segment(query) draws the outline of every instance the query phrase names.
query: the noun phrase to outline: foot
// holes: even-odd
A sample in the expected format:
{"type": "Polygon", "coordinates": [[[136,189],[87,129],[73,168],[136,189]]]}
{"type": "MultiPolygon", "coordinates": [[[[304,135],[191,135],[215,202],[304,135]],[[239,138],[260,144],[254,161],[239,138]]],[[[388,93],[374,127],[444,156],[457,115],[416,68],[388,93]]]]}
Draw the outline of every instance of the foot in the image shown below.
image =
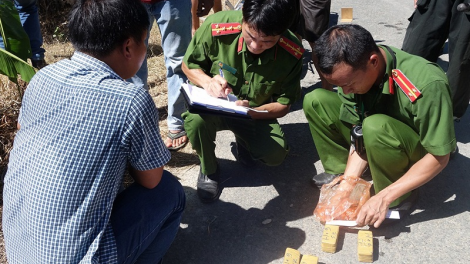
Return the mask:
{"type": "Polygon", "coordinates": [[[40,69],[46,66],[47,66],[47,64],[44,59],[40,60],[31,60],[32,66],[35,68],[40,69]]]}
{"type": "Polygon", "coordinates": [[[459,152],[458,146],[456,146],[456,147],[450,154],[450,158],[451,160],[455,158],[459,152]]]}
{"type": "Polygon", "coordinates": [[[337,177],[341,175],[342,174],[331,174],[324,172],[313,176],[313,178],[311,180],[311,185],[320,189],[324,184],[327,184],[334,180],[337,177]]]}
{"type": "Polygon", "coordinates": [[[247,167],[252,167],[256,165],[255,161],[252,157],[250,153],[242,144],[237,141],[238,142],[233,143],[232,141],[231,146],[231,148],[232,152],[236,159],[238,161],[247,167]]]}
{"type": "Polygon", "coordinates": [[[170,150],[177,150],[183,148],[187,143],[188,139],[185,131],[183,130],[170,130],[168,133],[167,138],[165,142],[166,147],[170,150]]]}
{"type": "Polygon", "coordinates": [[[218,168],[215,173],[208,175],[203,174],[201,168],[200,171],[198,178],[197,185],[197,192],[198,196],[203,203],[210,203],[215,201],[219,199],[221,193],[221,189],[219,187],[220,176],[218,168]]]}

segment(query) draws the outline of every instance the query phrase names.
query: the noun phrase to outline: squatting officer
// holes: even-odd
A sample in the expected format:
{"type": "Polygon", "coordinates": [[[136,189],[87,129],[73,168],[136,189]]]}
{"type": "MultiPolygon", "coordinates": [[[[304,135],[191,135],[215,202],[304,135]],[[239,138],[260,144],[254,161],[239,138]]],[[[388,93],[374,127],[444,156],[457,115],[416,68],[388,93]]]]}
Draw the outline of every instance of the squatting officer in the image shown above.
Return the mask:
{"type": "Polygon", "coordinates": [[[222,130],[230,130],[235,134],[237,146],[237,160],[246,165],[251,165],[255,159],[272,166],[281,164],[287,155],[288,147],[277,119],[287,114],[291,104],[300,97],[300,80],[303,50],[299,41],[288,29],[296,12],[289,0],[246,0],[241,11],[223,11],[209,16],[195,34],[183,60],[183,71],[191,82],[204,89],[214,97],[224,97],[231,92],[238,97],[237,104],[261,110],[267,110],[267,113],[248,112],[252,119],[239,119],[210,115],[184,113],[183,116],[188,137],[201,162],[196,191],[203,202],[211,202],[217,200],[220,194],[219,181],[220,177],[215,152],[215,144],[216,132],[222,130]]]}
{"type": "Polygon", "coordinates": [[[330,28],[317,40],[314,51],[319,58],[319,68],[329,82],[340,87],[337,94],[323,89],[315,90],[305,96],[303,108],[309,124],[314,142],[326,172],[314,176],[312,182],[318,186],[329,182],[338,174],[343,174],[347,177],[360,177],[368,165],[371,172],[376,194],[365,203],[358,215],[357,221],[358,225],[373,225],[378,228],[385,219],[387,210],[391,208],[408,212],[416,199],[416,189],[430,180],[446,167],[450,154],[456,147],[449,85],[445,74],[437,65],[421,58],[387,46],[377,46],[369,32],[358,25],[341,25],[330,28]],[[360,130],[354,129],[354,141],[363,143],[350,148],[352,127],[362,125],[362,138],[360,130]]]}

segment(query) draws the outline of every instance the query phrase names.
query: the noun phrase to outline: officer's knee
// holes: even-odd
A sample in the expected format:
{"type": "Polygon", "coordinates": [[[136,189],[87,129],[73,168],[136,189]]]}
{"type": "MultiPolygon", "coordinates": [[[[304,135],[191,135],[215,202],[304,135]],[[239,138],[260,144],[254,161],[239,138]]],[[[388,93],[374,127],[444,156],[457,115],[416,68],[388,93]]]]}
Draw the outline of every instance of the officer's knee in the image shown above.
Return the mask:
{"type": "Polygon", "coordinates": [[[304,111],[312,108],[316,108],[314,107],[320,104],[319,103],[322,101],[318,98],[321,98],[321,92],[318,91],[322,89],[316,89],[308,93],[304,96],[303,105],[303,107],[304,111]]]}
{"type": "Polygon", "coordinates": [[[376,114],[368,117],[364,119],[362,126],[364,136],[367,134],[376,134],[384,131],[384,126],[387,122],[387,118],[389,118],[388,116],[381,114],[376,114]]]}
{"type": "Polygon", "coordinates": [[[366,144],[366,147],[372,147],[371,145],[379,139],[379,137],[385,134],[386,134],[385,127],[387,120],[389,117],[385,115],[381,114],[375,114],[364,119],[362,126],[363,135],[365,144],[366,144]]]}
{"type": "Polygon", "coordinates": [[[194,131],[202,129],[205,129],[206,123],[206,122],[201,116],[197,114],[192,114],[187,112],[182,115],[184,122],[185,130],[189,132],[190,131],[194,131]]]}
{"type": "Polygon", "coordinates": [[[323,105],[331,105],[335,103],[334,100],[337,99],[335,96],[331,96],[333,92],[323,89],[316,89],[304,95],[303,104],[303,109],[307,116],[308,112],[312,110],[316,111],[323,105]]]}
{"type": "Polygon", "coordinates": [[[271,149],[264,154],[260,159],[260,161],[269,166],[277,166],[283,163],[288,153],[288,149],[285,148],[281,146],[279,146],[275,149],[271,149]]]}

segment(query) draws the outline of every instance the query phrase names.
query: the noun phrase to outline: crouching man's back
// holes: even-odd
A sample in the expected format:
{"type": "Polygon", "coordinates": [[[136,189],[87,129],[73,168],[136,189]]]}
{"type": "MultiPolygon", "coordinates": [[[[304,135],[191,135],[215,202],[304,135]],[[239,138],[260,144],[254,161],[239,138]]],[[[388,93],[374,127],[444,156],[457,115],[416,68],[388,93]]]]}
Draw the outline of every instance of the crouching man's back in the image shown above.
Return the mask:
{"type": "Polygon", "coordinates": [[[124,81],[136,73],[146,54],[145,39],[148,22],[145,10],[138,1],[78,1],[72,12],[69,27],[71,38],[76,51],[70,60],[64,60],[43,69],[36,74],[25,93],[18,121],[20,128],[16,136],[4,185],[4,202],[3,225],[7,255],[9,263],[120,263],[133,262],[139,258],[152,258],[154,262],[158,262],[169,247],[159,242],[163,235],[170,244],[176,233],[184,206],[185,200],[181,185],[172,175],[163,171],[163,166],[171,157],[161,139],[158,126],[158,114],[152,99],[146,90],[124,81]],[[125,171],[128,164],[136,183],[118,195],[125,171]],[[147,255],[147,249],[162,248],[156,255],[147,255]],[[162,234],[159,230],[167,227],[172,231],[162,234]],[[119,12],[121,22],[116,21],[114,12],[119,12]]]}

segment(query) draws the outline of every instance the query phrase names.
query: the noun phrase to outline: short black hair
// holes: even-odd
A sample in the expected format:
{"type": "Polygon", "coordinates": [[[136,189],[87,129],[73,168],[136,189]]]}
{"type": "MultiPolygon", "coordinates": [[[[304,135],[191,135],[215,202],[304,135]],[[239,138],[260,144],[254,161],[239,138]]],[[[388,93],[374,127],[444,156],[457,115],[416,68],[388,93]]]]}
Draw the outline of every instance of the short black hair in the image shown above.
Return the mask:
{"type": "Polygon", "coordinates": [[[246,23],[255,30],[268,36],[275,36],[280,35],[286,31],[290,27],[297,12],[296,5],[289,0],[245,0],[242,10],[244,23],[246,23]]]}
{"type": "Polygon", "coordinates": [[[358,25],[348,24],[350,25],[337,25],[332,27],[325,31],[315,43],[314,52],[318,59],[318,67],[321,72],[327,74],[331,74],[333,68],[336,64],[343,63],[350,65],[354,69],[364,69],[370,56],[374,52],[380,52],[371,34],[364,28],[358,25]]]}
{"type": "Polygon", "coordinates": [[[139,0],[77,0],[70,14],[68,27],[70,39],[75,49],[99,58],[107,56],[118,46],[122,44],[127,39],[131,37],[139,44],[144,33],[149,27],[149,20],[147,12],[145,8],[139,0]]]}

